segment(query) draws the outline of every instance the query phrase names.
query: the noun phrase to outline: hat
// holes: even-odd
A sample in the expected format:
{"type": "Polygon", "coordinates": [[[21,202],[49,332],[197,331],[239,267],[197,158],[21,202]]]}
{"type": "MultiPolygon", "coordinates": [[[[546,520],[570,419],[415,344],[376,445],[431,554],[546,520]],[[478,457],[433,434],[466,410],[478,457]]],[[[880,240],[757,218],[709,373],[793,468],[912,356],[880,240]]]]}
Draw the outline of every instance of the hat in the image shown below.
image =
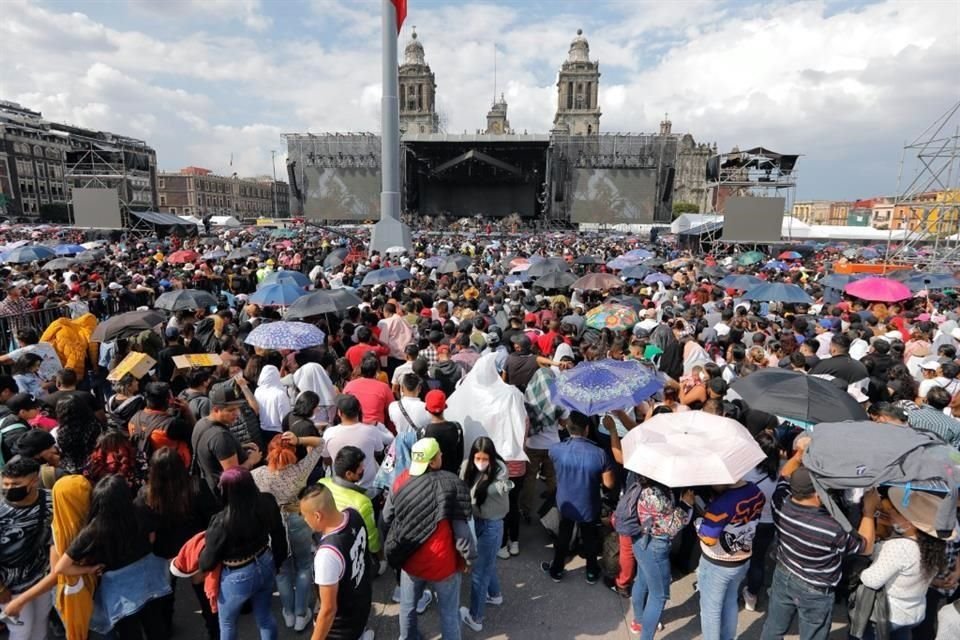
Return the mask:
{"type": "Polygon", "coordinates": [[[923,361],[919,364],[920,368],[929,371],[936,371],[940,369],[941,363],[936,359],[931,359],[923,361]]]}
{"type": "Polygon", "coordinates": [[[420,316],[426,318],[432,318],[432,312],[431,308],[428,307],[424,307],[420,312],[420,316]]]}
{"type": "Polygon", "coordinates": [[[527,312],[524,316],[524,323],[526,323],[537,322],[537,318],[536,314],[527,312]]]}
{"type": "Polygon", "coordinates": [[[37,284],[33,289],[33,293],[37,294],[42,293],[48,289],[48,286],[43,284],[37,284]]]}
{"type": "Polygon", "coordinates": [[[833,329],[834,323],[832,319],[827,318],[823,318],[819,320],[819,326],[826,329],[833,329]]]}
{"type": "Polygon", "coordinates": [[[719,323],[713,327],[718,337],[724,337],[730,334],[731,329],[727,324],[719,323]]]}
{"type": "Polygon", "coordinates": [[[889,500],[897,511],[920,531],[939,539],[954,539],[957,534],[956,525],[950,533],[942,537],[935,528],[938,510],[941,505],[941,501],[947,498],[922,491],[907,489],[903,487],[895,486],[889,488],[888,493],[889,500]]]}
{"type": "Polygon", "coordinates": [[[815,492],[815,489],[810,472],[807,468],[801,467],[793,472],[790,477],[790,486],[791,492],[795,495],[808,496],[815,492]]]}
{"type": "Polygon", "coordinates": [[[522,305],[525,310],[529,312],[532,311],[536,311],[539,307],[539,306],[535,297],[528,294],[522,301],[522,305]]]}
{"type": "Polygon", "coordinates": [[[427,411],[432,414],[438,414],[443,412],[446,408],[446,394],[441,390],[435,389],[428,392],[425,396],[425,407],[427,411]]]}
{"type": "Polygon", "coordinates": [[[420,476],[425,472],[429,464],[440,452],[440,446],[436,439],[427,437],[419,440],[412,446],[411,455],[411,464],[409,470],[409,476],[420,476]]]}
{"type": "Polygon", "coordinates": [[[41,429],[30,429],[23,434],[16,442],[15,446],[17,454],[23,457],[32,458],[56,445],[56,439],[48,432],[41,429]]]}
{"type": "Polygon", "coordinates": [[[21,411],[38,408],[39,404],[32,394],[25,393],[18,393],[10,397],[6,404],[6,406],[15,414],[21,411]]]}
{"type": "Polygon", "coordinates": [[[169,326],[165,328],[165,338],[170,339],[178,338],[180,334],[179,328],[173,326],[169,326]]]}
{"type": "Polygon", "coordinates": [[[183,265],[182,269],[186,272],[192,271],[196,268],[195,267],[192,263],[187,263],[183,265]]]}
{"type": "Polygon", "coordinates": [[[212,406],[228,406],[239,405],[246,402],[242,395],[238,394],[234,384],[224,384],[213,387],[209,394],[209,399],[212,406]]]}
{"type": "Polygon", "coordinates": [[[113,282],[109,283],[108,288],[110,290],[119,290],[123,288],[122,285],[121,285],[116,282],[113,282]]]}
{"type": "Polygon", "coordinates": [[[275,262],[272,258],[268,258],[265,264],[270,265],[274,265],[275,263],[275,262]]]}

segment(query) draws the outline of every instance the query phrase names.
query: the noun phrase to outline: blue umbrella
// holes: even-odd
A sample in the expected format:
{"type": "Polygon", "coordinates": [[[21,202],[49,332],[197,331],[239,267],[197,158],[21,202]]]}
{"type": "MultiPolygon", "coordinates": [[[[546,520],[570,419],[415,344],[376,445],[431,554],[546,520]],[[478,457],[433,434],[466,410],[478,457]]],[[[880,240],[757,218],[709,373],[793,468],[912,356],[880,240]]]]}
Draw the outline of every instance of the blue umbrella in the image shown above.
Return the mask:
{"type": "Polygon", "coordinates": [[[271,284],[285,284],[300,288],[305,288],[311,284],[309,277],[298,271],[285,270],[268,274],[261,283],[258,288],[271,284]]]}
{"type": "Polygon", "coordinates": [[[831,273],[818,282],[822,287],[843,290],[849,283],[864,277],[862,274],[843,274],[831,273]]]}
{"type": "Polygon", "coordinates": [[[301,287],[289,284],[268,284],[261,287],[249,296],[249,302],[265,306],[289,306],[298,299],[306,294],[305,290],[301,287]]]}
{"type": "Polygon", "coordinates": [[[792,284],[776,283],[766,283],[752,288],[744,294],[743,299],[767,302],[799,303],[810,304],[814,301],[801,287],[792,284]]]}
{"type": "Polygon", "coordinates": [[[652,270],[649,267],[641,265],[633,265],[622,270],[620,274],[621,277],[627,279],[635,279],[639,280],[644,278],[651,274],[652,270]]]}
{"type": "Polygon", "coordinates": [[[228,253],[221,249],[216,249],[202,254],[201,259],[204,260],[216,260],[227,257],[228,253]]]}
{"type": "Polygon", "coordinates": [[[633,406],[647,399],[662,389],[664,384],[657,372],[635,360],[620,361],[609,359],[598,361],[584,362],[569,370],[561,372],[553,383],[552,396],[554,403],[589,416],[602,414],[615,410],[633,406]]]}
{"type": "Polygon", "coordinates": [[[423,263],[423,266],[431,269],[439,267],[443,263],[445,259],[441,256],[432,256],[425,259],[423,263]]]}
{"type": "Polygon", "coordinates": [[[762,269],[771,270],[776,270],[783,271],[789,269],[789,266],[785,262],[777,260],[772,260],[765,263],[762,267],[762,269]]]}
{"type": "Polygon", "coordinates": [[[246,344],[264,349],[278,350],[282,349],[295,350],[301,350],[324,344],[325,336],[324,332],[314,325],[302,322],[286,321],[278,321],[261,324],[252,330],[245,340],[246,344]]]}
{"type": "Polygon", "coordinates": [[[620,256],[606,263],[606,266],[611,269],[618,270],[622,270],[631,266],[635,266],[643,260],[630,258],[625,256],[620,256]]]}
{"type": "Polygon", "coordinates": [[[55,247],[54,250],[57,255],[75,255],[86,251],[86,248],[80,245],[74,244],[63,244],[55,247]]]}
{"type": "Polygon", "coordinates": [[[757,286],[764,284],[765,280],[749,275],[731,274],[720,279],[716,284],[726,289],[733,289],[741,291],[745,291],[757,286]]]}
{"type": "Polygon", "coordinates": [[[49,260],[56,257],[56,253],[48,247],[37,245],[32,245],[28,246],[22,246],[11,250],[3,254],[2,261],[8,263],[26,263],[49,260]]]}
{"type": "Polygon", "coordinates": [[[624,257],[637,259],[642,260],[646,260],[653,257],[653,254],[649,251],[645,249],[634,249],[624,254],[624,257]]]}
{"type": "Polygon", "coordinates": [[[650,285],[658,283],[669,284],[673,282],[672,277],[666,274],[660,273],[654,273],[645,277],[643,280],[644,283],[650,285]]]}
{"type": "Polygon", "coordinates": [[[503,280],[505,284],[521,283],[530,282],[531,278],[524,273],[517,274],[509,275],[503,280]]]}
{"type": "Polygon", "coordinates": [[[960,282],[949,273],[921,273],[915,273],[903,281],[912,291],[930,290],[937,289],[955,289],[960,287],[960,282]]]}
{"type": "Polygon", "coordinates": [[[394,282],[399,282],[412,279],[412,276],[408,270],[403,268],[384,268],[371,271],[362,279],[361,286],[372,286],[394,282]]]}

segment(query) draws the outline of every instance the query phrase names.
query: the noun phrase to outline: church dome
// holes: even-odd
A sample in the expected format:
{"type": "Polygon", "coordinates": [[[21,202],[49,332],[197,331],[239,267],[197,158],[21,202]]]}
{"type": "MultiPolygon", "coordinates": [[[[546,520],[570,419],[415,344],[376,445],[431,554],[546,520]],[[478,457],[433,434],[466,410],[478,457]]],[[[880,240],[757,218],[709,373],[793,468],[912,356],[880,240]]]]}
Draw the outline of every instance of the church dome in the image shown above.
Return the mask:
{"type": "Polygon", "coordinates": [[[425,58],[423,46],[417,39],[417,34],[414,27],[411,36],[411,41],[405,46],[404,60],[404,64],[421,65],[425,65],[425,58]]]}
{"type": "Polygon", "coordinates": [[[589,62],[589,44],[587,40],[582,34],[582,29],[578,29],[576,37],[572,40],[569,51],[568,60],[570,62],[589,62]]]}

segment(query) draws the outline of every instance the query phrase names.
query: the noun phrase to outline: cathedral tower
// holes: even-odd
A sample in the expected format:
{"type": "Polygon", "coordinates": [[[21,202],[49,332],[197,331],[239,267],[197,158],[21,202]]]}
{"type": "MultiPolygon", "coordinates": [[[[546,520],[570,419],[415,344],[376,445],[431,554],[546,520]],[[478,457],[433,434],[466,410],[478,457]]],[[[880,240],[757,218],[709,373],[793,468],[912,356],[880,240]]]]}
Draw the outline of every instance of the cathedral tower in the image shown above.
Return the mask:
{"type": "Polygon", "coordinates": [[[574,135],[595,135],[599,133],[599,123],[601,112],[598,104],[599,62],[589,60],[589,43],[578,28],[577,35],[571,43],[567,60],[562,65],[558,79],[558,99],[557,110],[554,121],[554,128],[556,132],[574,135]]]}
{"type": "Polygon", "coordinates": [[[509,122],[507,119],[507,104],[502,93],[499,101],[495,101],[487,115],[487,127],[485,133],[490,134],[506,134],[511,132],[509,122]]]}
{"type": "Polygon", "coordinates": [[[399,68],[399,113],[401,133],[437,133],[439,129],[439,117],[436,111],[436,90],[435,77],[425,59],[423,45],[419,42],[414,26],[410,42],[405,46],[404,59],[399,68]]]}

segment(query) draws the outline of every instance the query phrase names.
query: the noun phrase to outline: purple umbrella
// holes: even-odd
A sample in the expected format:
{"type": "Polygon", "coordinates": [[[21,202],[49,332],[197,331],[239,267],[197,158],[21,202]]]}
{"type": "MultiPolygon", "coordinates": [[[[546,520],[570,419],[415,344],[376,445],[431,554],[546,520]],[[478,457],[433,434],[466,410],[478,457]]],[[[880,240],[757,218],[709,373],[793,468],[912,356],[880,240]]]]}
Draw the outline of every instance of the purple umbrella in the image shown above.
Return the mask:
{"type": "Polygon", "coordinates": [[[669,284],[673,282],[672,277],[666,274],[660,273],[656,273],[646,276],[643,280],[643,282],[650,285],[658,283],[669,284]]]}
{"type": "Polygon", "coordinates": [[[620,361],[609,359],[598,361],[584,362],[569,370],[561,372],[553,383],[552,396],[554,403],[590,416],[599,415],[615,410],[633,406],[647,399],[663,388],[663,383],[655,370],[635,360],[620,361]]]}

